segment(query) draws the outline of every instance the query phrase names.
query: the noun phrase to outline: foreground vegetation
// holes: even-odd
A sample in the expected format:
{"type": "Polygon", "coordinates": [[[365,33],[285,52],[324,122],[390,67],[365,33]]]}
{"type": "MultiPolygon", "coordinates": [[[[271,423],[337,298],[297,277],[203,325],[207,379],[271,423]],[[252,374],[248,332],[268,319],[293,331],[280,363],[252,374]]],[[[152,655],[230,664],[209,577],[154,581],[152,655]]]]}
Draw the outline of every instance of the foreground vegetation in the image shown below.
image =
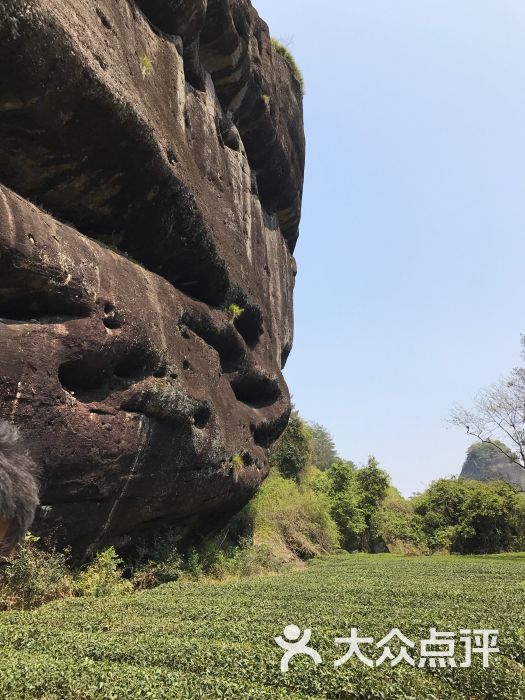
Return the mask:
{"type": "Polygon", "coordinates": [[[135,595],[93,599],[71,599],[51,603],[31,612],[12,612],[0,614],[0,643],[3,649],[0,670],[0,697],[19,700],[164,699],[234,698],[271,699],[329,698],[335,700],[395,699],[434,700],[518,700],[525,697],[525,634],[521,620],[525,603],[525,555],[501,555],[481,557],[408,557],[358,554],[324,557],[313,560],[305,570],[224,582],[174,582],[135,595]],[[336,669],[332,662],[341,655],[333,640],[337,636],[346,636],[354,625],[362,635],[378,639],[395,626],[415,641],[426,637],[430,627],[456,632],[461,628],[498,628],[501,654],[491,656],[490,668],[484,670],[477,658],[471,668],[419,669],[406,666],[369,668],[354,660],[336,669]],[[289,624],[313,628],[312,644],[321,654],[324,662],[316,668],[307,658],[293,658],[287,675],[279,671],[281,651],[272,640],[289,624]]]}
{"type": "Polygon", "coordinates": [[[443,478],[410,500],[402,497],[373,457],[362,467],[337,457],[332,441],[322,426],[308,427],[296,412],[271,453],[272,472],[255,498],[218,536],[181,548],[175,532],[164,532],[140,546],[124,560],[110,547],[78,571],[71,567],[67,552],[57,552],[29,534],[15,558],[0,572],[0,638],[3,662],[0,666],[0,697],[16,700],[55,700],[199,698],[324,698],[331,700],[447,699],[492,700],[525,699],[525,632],[520,622],[525,601],[525,554],[501,554],[494,556],[440,556],[451,553],[514,552],[525,546],[525,498],[507,483],[443,478]],[[501,654],[492,656],[490,668],[484,670],[478,657],[471,668],[412,668],[404,664],[370,668],[355,660],[335,669],[333,662],[345,652],[334,647],[334,638],[348,635],[354,626],[361,635],[379,640],[395,627],[417,644],[429,635],[430,628],[457,633],[463,629],[498,629],[501,654]],[[294,658],[288,675],[280,672],[281,651],[273,640],[288,624],[313,629],[312,644],[324,659],[316,668],[307,657],[294,658]],[[340,547],[360,552],[400,552],[405,556],[338,553],[340,547]]]}

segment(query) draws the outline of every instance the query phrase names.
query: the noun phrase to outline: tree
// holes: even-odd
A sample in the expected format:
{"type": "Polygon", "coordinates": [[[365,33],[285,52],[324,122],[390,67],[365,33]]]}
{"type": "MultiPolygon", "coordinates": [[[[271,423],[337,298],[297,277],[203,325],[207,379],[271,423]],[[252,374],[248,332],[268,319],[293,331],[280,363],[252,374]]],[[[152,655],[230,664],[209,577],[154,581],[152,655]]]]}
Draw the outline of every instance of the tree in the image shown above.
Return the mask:
{"type": "Polygon", "coordinates": [[[312,437],[312,461],[315,466],[322,471],[326,471],[338,458],[333,438],[324,426],[314,422],[309,424],[312,437]]]}
{"type": "Polygon", "coordinates": [[[356,476],[360,489],[360,503],[362,508],[366,515],[367,525],[369,525],[371,516],[375,510],[382,502],[386,496],[388,488],[390,484],[390,478],[386,471],[379,468],[379,464],[375,457],[370,456],[366,466],[357,471],[356,476]]]}
{"type": "MultiPolygon", "coordinates": [[[[459,406],[454,409],[451,416],[450,422],[455,425],[466,429],[467,434],[474,436],[481,442],[492,445],[521,468],[525,469],[525,367],[519,367],[514,369],[505,379],[481,391],[475,399],[473,407],[469,409],[459,406]]],[[[522,343],[525,349],[525,340],[522,335],[522,343]]]]}
{"type": "Polygon", "coordinates": [[[432,484],[424,493],[414,499],[415,513],[420,517],[421,527],[432,550],[444,548],[454,552],[466,554],[478,554],[520,550],[523,546],[523,541],[525,530],[525,501],[510,485],[502,481],[486,482],[452,479],[440,479],[432,484]]]}
{"type": "Polygon", "coordinates": [[[389,475],[383,470],[379,468],[378,462],[373,456],[369,456],[367,465],[358,470],[356,474],[356,478],[359,489],[359,503],[364,519],[366,527],[362,534],[361,543],[361,549],[371,552],[374,548],[371,535],[371,529],[372,519],[375,513],[386,497],[390,481],[389,475]]]}
{"type": "Polygon", "coordinates": [[[401,553],[427,553],[427,548],[420,524],[420,517],[415,514],[413,501],[404,498],[396,488],[390,486],[384,499],[380,506],[373,514],[371,525],[371,533],[374,540],[383,542],[389,551],[401,553]]]}
{"type": "Polygon", "coordinates": [[[360,504],[360,490],[356,477],[357,469],[352,462],[339,459],[331,465],[327,471],[320,473],[315,487],[327,495],[330,503],[330,513],[338,528],[341,538],[341,545],[349,551],[358,548],[362,534],[366,527],[365,517],[360,504]]]}
{"type": "Polygon", "coordinates": [[[288,425],[273,447],[270,456],[270,463],[278,469],[282,475],[288,478],[300,479],[311,460],[311,442],[312,440],[310,430],[297,411],[293,410],[290,417],[288,425]]]}
{"type": "Polygon", "coordinates": [[[326,472],[320,473],[316,486],[328,496],[331,506],[331,514],[338,527],[343,547],[349,550],[358,548],[370,552],[373,548],[372,538],[370,534],[373,515],[385,498],[390,482],[388,475],[379,467],[375,458],[370,457],[366,466],[358,470],[351,461],[339,460],[335,461],[326,472]]]}

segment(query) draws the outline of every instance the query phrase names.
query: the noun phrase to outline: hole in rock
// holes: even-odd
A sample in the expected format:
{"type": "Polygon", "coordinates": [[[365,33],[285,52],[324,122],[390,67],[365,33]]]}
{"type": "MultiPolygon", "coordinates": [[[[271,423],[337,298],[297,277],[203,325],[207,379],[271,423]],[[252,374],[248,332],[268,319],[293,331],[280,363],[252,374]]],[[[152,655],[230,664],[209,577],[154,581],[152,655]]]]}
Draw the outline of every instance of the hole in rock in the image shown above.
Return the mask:
{"type": "Polygon", "coordinates": [[[116,330],[120,328],[121,328],[121,324],[117,317],[115,316],[109,316],[104,319],[103,318],[103,323],[107,329],[116,330]]]}
{"type": "Polygon", "coordinates": [[[264,448],[269,448],[277,439],[282,433],[288,422],[288,414],[285,414],[270,422],[265,422],[258,425],[251,423],[250,428],[255,444],[264,448]]]}
{"type": "Polygon", "coordinates": [[[232,372],[245,356],[245,352],[236,334],[231,326],[219,329],[213,323],[212,318],[200,317],[192,317],[187,313],[184,317],[184,323],[208,345],[218,353],[223,372],[232,372]]]}
{"type": "Polygon", "coordinates": [[[58,374],[59,381],[64,389],[71,393],[76,394],[77,398],[82,401],[95,400],[101,395],[99,390],[104,389],[110,377],[111,369],[107,359],[99,355],[91,355],[81,358],[65,362],[59,367],[58,374]]]}
{"type": "Polygon", "coordinates": [[[153,376],[156,378],[162,378],[166,377],[167,373],[167,368],[166,364],[162,364],[155,368],[153,372],[153,376]]]}
{"type": "Polygon", "coordinates": [[[104,311],[105,317],[103,320],[104,325],[109,329],[115,330],[121,328],[122,324],[118,314],[115,308],[114,304],[108,301],[104,305],[104,311]]]}
{"type": "Polygon", "coordinates": [[[211,416],[211,412],[208,406],[203,406],[197,410],[197,411],[194,415],[194,423],[197,428],[201,429],[205,427],[208,423],[211,416]]]}
{"type": "Polygon", "coordinates": [[[118,363],[115,367],[113,372],[116,377],[126,379],[138,377],[144,374],[146,362],[143,358],[136,356],[129,356],[118,363]]]}
{"type": "Polygon", "coordinates": [[[263,375],[253,374],[247,374],[234,380],[231,385],[235,395],[238,400],[252,407],[259,408],[271,405],[281,397],[281,392],[276,381],[263,375]]]}
{"type": "Polygon", "coordinates": [[[249,347],[253,348],[257,343],[263,331],[262,320],[262,315],[259,309],[249,305],[238,318],[234,322],[235,327],[249,347]]]}
{"type": "Polygon", "coordinates": [[[245,466],[248,467],[254,464],[254,460],[252,456],[249,452],[245,451],[242,455],[242,458],[245,466]]]}
{"type": "Polygon", "coordinates": [[[31,280],[21,280],[17,283],[24,285],[17,289],[16,282],[9,280],[9,274],[5,278],[0,269],[0,318],[22,321],[31,321],[52,322],[58,319],[66,320],[76,318],[83,318],[89,315],[89,307],[79,301],[72,300],[57,292],[51,292],[41,283],[33,289],[30,288],[31,280]]]}

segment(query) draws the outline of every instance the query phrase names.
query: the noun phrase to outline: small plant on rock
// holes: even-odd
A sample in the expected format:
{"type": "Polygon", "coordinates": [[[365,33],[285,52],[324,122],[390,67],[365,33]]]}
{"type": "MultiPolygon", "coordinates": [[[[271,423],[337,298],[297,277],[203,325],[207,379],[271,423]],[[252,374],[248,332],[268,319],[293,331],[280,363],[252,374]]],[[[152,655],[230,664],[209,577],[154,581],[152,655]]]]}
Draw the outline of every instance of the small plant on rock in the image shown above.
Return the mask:
{"type": "Polygon", "coordinates": [[[245,462],[242,456],[237,453],[230,458],[226,464],[226,471],[233,475],[235,481],[237,481],[239,476],[246,466],[245,462]]]}
{"type": "Polygon", "coordinates": [[[143,78],[145,78],[153,73],[153,63],[150,57],[146,55],[142,55],[139,59],[140,68],[143,78]]]}
{"type": "Polygon", "coordinates": [[[234,303],[232,303],[228,308],[228,313],[231,320],[233,322],[239,318],[244,312],[245,310],[241,307],[238,305],[234,303]]]}

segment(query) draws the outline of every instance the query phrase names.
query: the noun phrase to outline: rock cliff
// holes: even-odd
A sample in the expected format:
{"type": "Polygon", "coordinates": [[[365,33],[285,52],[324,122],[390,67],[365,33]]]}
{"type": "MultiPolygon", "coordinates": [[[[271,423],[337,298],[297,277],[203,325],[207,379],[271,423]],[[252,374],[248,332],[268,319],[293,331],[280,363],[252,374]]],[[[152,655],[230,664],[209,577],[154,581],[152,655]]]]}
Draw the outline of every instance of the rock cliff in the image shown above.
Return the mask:
{"type": "Polygon", "coordinates": [[[252,496],[268,472],[267,451],[288,421],[290,397],[281,373],[292,344],[292,298],[295,270],[293,254],[300,216],[304,158],[301,84],[287,62],[272,45],[267,27],[247,0],[3,0],[0,15],[0,416],[19,425],[44,469],[42,504],[33,529],[83,551],[113,543],[121,546],[168,523],[184,532],[216,528],[252,496]]]}
{"type": "Polygon", "coordinates": [[[521,491],[525,490],[525,470],[513,462],[504,454],[506,450],[505,446],[498,442],[499,448],[495,445],[484,443],[475,443],[467,450],[467,457],[463,465],[461,472],[461,478],[485,481],[503,480],[513,485],[521,491]]]}

